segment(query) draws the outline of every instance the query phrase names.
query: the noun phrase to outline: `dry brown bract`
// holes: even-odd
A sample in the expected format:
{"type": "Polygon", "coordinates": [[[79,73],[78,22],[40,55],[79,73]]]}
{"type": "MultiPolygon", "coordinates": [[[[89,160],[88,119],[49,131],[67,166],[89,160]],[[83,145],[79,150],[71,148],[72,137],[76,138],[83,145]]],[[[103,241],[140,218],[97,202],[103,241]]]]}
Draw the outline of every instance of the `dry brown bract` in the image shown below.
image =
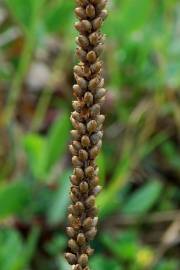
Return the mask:
{"type": "Polygon", "coordinates": [[[100,31],[101,26],[107,15],[105,8],[107,0],[76,0],[77,6],[75,9],[75,13],[79,21],[75,23],[75,27],[80,33],[76,41],[78,45],[76,53],[81,62],[74,68],[74,75],[77,83],[73,87],[73,94],[75,98],[73,105],[74,111],[71,116],[71,121],[74,128],[71,132],[73,139],[72,143],[69,148],[72,155],[72,162],[74,169],[71,179],[72,186],[70,195],[72,203],[69,207],[67,234],[71,238],[68,242],[68,251],[65,255],[67,260],[74,270],[88,270],[88,258],[93,252],[88,243],[95,237],[97,231],[96,228],[98,220],[97,215],[97,210],[95,204],[95,198],[100,190],[100,186],[98,186],[98,169],[96,165],[95,160],[100,150],[102,143],[102,135],[103,137],[102,127],[105,117],[101,113],[101,106],[103,102],[106,91],[103,87],[104,85],[104,80],[102,77],[102,62],[98,59],[103,50],[103,45],[104,37],[100,31]]]}

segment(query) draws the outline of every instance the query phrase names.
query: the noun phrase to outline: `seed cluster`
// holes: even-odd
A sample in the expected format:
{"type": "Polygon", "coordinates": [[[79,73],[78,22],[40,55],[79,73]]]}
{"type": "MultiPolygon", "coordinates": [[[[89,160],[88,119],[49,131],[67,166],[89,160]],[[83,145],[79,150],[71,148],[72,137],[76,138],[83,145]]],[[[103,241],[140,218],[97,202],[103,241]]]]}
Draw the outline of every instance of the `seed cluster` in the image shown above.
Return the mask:
{"type": "Polygon", "coordinates": [[[80,63],[74,67],[74,74],[76,83],[73,87],[73,94],[75,98],[73,105],[74,111],[71,115],[71,121],[74,128],[71,132],[73,140],[69,147],[72,154],[72,162],[74,169],[71,178],[72,183],[70,196],[72,203],[69,207],[67,234],[71,238],[68,242],[68,251],[65,256],[69,264],[73,266],[72,270],[88,270],[88,257],[94,252],[88,243],[95,237],[97,230],[96,228],[98,220],[97,215],[97,209],[95,205],[95,196],[99,193],[101,188],[98,184],[98,169],[95,160],[101,148],[103,135],[102,128],[105,117],[101,113],[101,106],[104,101],[106,90],[103,88],[104,84],[104,80],[102,77],[102,62],[98,59],[103,50],[104,37],[100,30],[102,24],[107,15],[105,8],[107,0],[76,0],[77,6],[75,9],[75,13],[79,21],[75,23],[75,27],[80,34],[76,41],[78,45],[76,53],[80,63]]]}

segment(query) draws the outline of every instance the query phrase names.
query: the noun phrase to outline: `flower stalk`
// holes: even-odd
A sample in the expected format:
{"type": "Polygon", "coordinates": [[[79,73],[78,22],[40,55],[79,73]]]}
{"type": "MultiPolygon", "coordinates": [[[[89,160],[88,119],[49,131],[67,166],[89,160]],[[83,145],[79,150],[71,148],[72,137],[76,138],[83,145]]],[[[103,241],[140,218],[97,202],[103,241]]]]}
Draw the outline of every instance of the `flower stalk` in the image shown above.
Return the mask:
{"type": "Polygon", "coordinates": [[[105,117],[101,112],[101,107],[105,98],[104,80],[102,76],[102,63],[100,56],[103,50],[104,35],[100,31],[101,26],[107,15],[106,6],[106,0],[76,0],[77,5],[75,9],[75,13],[79,21],[75,23],[75,27],[79,33],[76,41],[78,46],[76,52],[76,54],[80,61],[74,68],[74,74],[76,83],[73,87],[73,95],[75,99],[72,103],[74,110],[71,115],[71,121],[74,128],[71,132],[72,138],[72,143],[69,147],[72,157],[72,162],[74,169],[71,178],[72,185],[70,194],[71,200],[71,204],[69,208],[67,233],[70,238],[68,242],[68,250],[65,256],[68,262],[72,267],[73,270],[88,270],[88,258],[93,252],[90,246],[90,241],[94,239],[97,231],[96,227],[98,222],[97,211],[95,203],[95,198],[102,188],[99,185],[98,172],[98,168],[95,160],[101,148],[103,132],[103,124],[105,117]]]}

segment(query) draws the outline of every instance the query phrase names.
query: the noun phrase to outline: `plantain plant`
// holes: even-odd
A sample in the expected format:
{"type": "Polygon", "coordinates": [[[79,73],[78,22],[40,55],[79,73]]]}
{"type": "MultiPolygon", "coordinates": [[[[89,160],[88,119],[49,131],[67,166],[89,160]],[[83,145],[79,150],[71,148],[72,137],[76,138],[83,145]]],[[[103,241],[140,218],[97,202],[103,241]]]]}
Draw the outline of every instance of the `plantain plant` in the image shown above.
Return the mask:
{"type": "Polygon", "coordinates": [[[89,243],[95,236],[97,231],[96,227],[98,220],[97,213],[97,209],[95,205],[95,198],[101,188],[98,182],[98,167],[95,160],[101,148],[103,132],[102,129],[105,117],[101,112],[101,106],[104,102],[106,90],[104,88],[104,80],[102,76],[102,63],[100,56],[103,50],[103,46],[104,36],[100,30],[102,24],[107,15],[106,6],[106,0],[76,0],[77,6],[75,9],[75,13],[79,21],[75,23],[75,27],[80,34],[76,41],[78,45],[76,54],[80,61],[80,63],[74,67],[74,75],[76,83],[73,87],[73,94],[75,98],[73,105],[74,111],[71,115],[71,121],[74,128],[71,132],[73,140],[69,148],[72,155],[72,162],[74,169],[71,178],[72,183],[70,196],[72,202],[69,209],[67,233],[70,238],[68,242],[68,252],[64,255],[71,266],[72,264],[74,270],[88,269],[88,257],[94,252],[89,243]]]}

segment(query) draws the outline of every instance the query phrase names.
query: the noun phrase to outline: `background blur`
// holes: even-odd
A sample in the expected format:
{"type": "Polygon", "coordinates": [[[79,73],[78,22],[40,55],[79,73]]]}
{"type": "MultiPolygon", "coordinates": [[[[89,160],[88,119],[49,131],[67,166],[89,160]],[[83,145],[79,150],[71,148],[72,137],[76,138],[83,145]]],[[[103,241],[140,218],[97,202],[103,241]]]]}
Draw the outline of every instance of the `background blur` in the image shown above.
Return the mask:
{"type": "MultiPolygon", "coordinates": [[[[179,209],[180,199],[180,94],[178,90],[180,83],[180,6],[179,0],[109,0],[109,16],[105,23],[103,31],[107,34],[106,49],[104,55],[106,84],[108,91],[106,102],[102,110],[107,114],[102,151],[98,159],[100,170],[100,180],[104,188],[98,199],[100,214],[99,232],[93,245],[97,251],[91,260],[92,270],[180,270],[180,213],[179,209]]],[[[66,211],[68,203],[69,179],[71,172],[71,161],[68,150],[70,122],[73,77],[72,70],[77,60],[74,55],[76,33],[73,27],[74,19],[73,10],[75,1],[65,0],[0,0],[0,270],[65,270],[69,269],[63,257],[63,253],[66,248],[67,239],[64,231],[66,222],[66,211]]]]}

